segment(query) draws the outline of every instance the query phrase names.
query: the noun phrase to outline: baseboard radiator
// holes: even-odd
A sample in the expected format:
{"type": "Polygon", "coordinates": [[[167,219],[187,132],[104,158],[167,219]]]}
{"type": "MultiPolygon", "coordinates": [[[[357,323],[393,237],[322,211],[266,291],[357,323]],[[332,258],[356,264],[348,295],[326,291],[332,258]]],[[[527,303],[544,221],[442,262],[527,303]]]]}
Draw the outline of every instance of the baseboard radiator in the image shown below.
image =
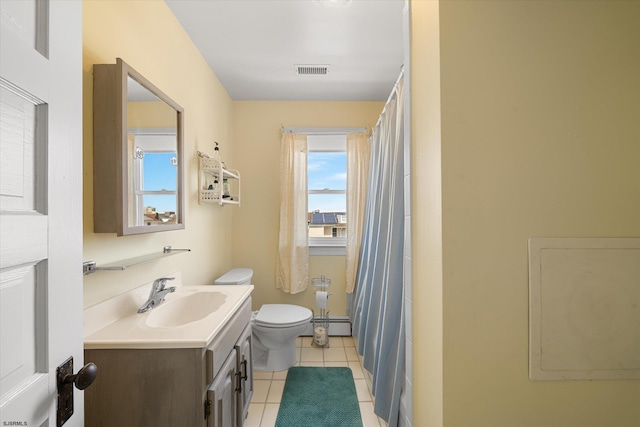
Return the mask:
{"type": "MultiPolygon", "coordinates": [[[[348,316],[329,316],[329,321],[328,336],[352,336],[351,323],[348,316]]],[[[301,335],[304,336],[313,336],[313,322],[311,322],[306,329],[301,335]]]]}

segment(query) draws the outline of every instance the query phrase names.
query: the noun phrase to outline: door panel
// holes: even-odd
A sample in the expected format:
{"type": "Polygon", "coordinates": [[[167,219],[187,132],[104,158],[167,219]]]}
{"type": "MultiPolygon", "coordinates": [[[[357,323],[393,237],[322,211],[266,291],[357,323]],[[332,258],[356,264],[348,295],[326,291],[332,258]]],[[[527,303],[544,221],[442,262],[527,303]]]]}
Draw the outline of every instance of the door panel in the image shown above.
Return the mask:
{"type": "Polygon", "coordinates": [[[45,348],[44,318],[38,315],[38,310],[44,302],[42,298],[43,292],[38,290],[38,277],[36,264],[0,271],[0,324],[12,326],[2,328],[0,345],[4,348],[12,350],[4,353],[0,365],[1,378],[0,383],[0,394],[4,396],[8,391],[36,381],[44,367],[41,348],[45,348]]]}
{"type": "Polygon", "coordinates": [[[49,35],[49,2],[45,0],[3,0],[0,4],[0,45],[3,58],[0,62],[0,71],[4,79],[16,88],[21,88],[24,92],[44,102],[48,102],[49,86],[49,61],[48,57],[49,35]]]}
{"type": "Polygon", "coordinates": [[[2,121],[0,128],[2,132],[0,139],[2,158],[1,157],[0,204],[2,210],[18,210],[22,211],[35,210],[35,194],[36,184],[34,180],[35,156],[35,148],[38,142],[36,138],[37,131],[36,124],[44,119],[40,117],[43,113],[37,113],[38,102],[33,99],[22,97],[0,83],[0,117],[2,121]]]}
{"type": "Polygon", "coordinates": [[[236,409],[237,401],[237,395],[236,388],[237,384],[236,365],[236,353],[233,349],[232,351],[219,371],[216,378],[207,392],[207,397],[211,403],[212,411],[207,420],[207,427],[235,427],[237,422],[237,413],[236,409]]]}
{"type": "Polygon", "coordinates": [[[25,0],[23,1],[6,1],[1,5],[2,13],[1,18],[3,26],[13,31],[17,36],[21,38],[25,45],[29,46],[36,47],[37,29],[36,17],[38,12],[38,3],[34,0],[25,0]]]}
{"type": "MultiPolygon", "coordinates": [[[[82,116],[81,66],[81,2],[63,2],[43,0],[1,0],[0,5],[0,334],[0,424],[5,425],[47,426],[56,424],[56,367],[72,355],[80,367],[82,360],[82,278],[80,267],[82,250],[81,120],[82,116]]],[[[75,405],[78,416],[72,417],[66,425],[82,425],[83,411],[82,393],[76,393],[75,405]]]]}

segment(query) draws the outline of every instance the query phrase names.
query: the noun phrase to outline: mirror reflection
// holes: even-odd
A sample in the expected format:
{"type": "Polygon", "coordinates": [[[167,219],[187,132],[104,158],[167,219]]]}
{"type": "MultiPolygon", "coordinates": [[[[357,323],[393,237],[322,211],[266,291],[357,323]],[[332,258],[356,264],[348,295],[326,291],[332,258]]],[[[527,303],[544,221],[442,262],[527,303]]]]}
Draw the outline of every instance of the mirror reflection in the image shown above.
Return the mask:
{"type": "Polygon", "coordinates": [[[175,225],[179,217],[178,190],[178,163],[176,111],[129,75],[127,81],[127,117],[128,199],[128,227],[175,225]]]}
{"type": "Polygon", "coordinates": [[[93,199],[94,233],[115,233],[120,236],[185,229],[185,222],[182,163],[184,110],[162,91],[118,57],[115,64],[94,64],[93,69],[93,147],[94,195],[93,199]]]}

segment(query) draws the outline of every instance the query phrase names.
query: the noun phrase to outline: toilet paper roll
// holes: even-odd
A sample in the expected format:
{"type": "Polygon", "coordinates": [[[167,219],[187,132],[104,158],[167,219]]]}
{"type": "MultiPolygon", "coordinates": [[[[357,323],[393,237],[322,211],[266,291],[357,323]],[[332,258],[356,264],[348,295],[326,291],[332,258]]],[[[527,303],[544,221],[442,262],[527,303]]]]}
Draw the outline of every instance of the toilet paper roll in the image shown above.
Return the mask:
{"type": "Polygon", "coordinates": [[[327,342],[327,332],[326,328],[322,327],[316,327],[314,330],[314,340],[316,344],[322,346],[326,344],[327,342]]]}
{"type": "Polygon", "coordinates": [[[320,291],[316,292],[316,306],[321,309],[326,309],[327,307],[328,296],[329,296],[328,292],[324,291],[320,291]]]}

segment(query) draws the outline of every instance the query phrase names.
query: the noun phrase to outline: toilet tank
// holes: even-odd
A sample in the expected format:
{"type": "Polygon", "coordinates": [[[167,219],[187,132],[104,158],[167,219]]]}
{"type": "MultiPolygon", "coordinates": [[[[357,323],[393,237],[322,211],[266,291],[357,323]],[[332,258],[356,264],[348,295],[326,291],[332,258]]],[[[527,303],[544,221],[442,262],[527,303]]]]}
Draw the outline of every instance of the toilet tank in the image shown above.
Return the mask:
{"type": "Polygon", "coordinates": [[[251,280],[253,275],[253,270],[250,268],[236,268],[229,271],[214,281],[214,285],[234,285],[251,284],[251,280]]]}

